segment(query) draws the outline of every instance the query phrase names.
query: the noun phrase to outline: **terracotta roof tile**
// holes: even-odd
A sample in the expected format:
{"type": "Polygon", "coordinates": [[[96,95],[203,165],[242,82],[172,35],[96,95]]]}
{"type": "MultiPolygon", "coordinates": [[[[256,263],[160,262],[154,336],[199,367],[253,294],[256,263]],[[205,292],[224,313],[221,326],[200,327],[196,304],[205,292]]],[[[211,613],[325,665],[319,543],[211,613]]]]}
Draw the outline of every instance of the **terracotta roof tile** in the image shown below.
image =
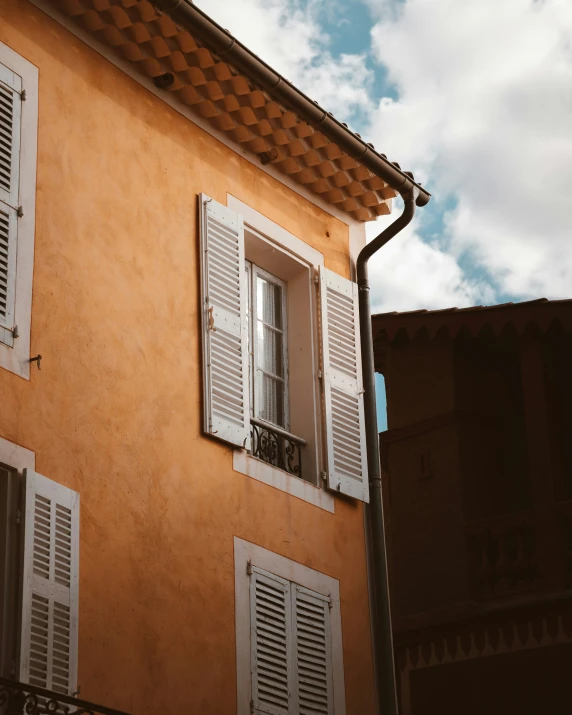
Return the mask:
{"type": "Polygon", "coordinates": [[[261,158],[262,163],[272,163],[279,170],[358,220],[368,221],[390,212],[391,200],[397,193],[386,183],[324,136],[320,131],[277,102],[251,78],[244,75],[205,46],[186,29],[178,27],[169,16],[160,12],[148,0],[46,0],[52,5],[113,50],[117,55],[133,64],[139,72],[151,78],[173,75],[172,82],[167,89],[185,105],[231,139],[261,158]]]}

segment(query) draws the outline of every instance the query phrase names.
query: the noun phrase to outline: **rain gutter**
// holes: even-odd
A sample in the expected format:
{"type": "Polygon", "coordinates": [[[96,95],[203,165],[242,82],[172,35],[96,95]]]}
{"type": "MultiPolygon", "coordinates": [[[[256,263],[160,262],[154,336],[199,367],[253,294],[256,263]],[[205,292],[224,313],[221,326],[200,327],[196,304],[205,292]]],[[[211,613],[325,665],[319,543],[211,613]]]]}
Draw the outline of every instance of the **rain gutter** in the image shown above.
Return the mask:
{"type": "Polygon", "coordinates": [[[176,23],[186,28],[210,49],[242,72],[276,100],[293,111],[311,126],[319,130],[324,136],[402,195],[417,189],[416,202],[418,206],[425,206],[430,200],[430,194],[418,184],[410,173],[402,171],[398,164],[390,162],[386,156],[376,151],[372,145],[365,142],[345,125],[337,120],[278,73],[188,0],[150,0],[152,5],[169,16],[176,23]]]}
{"type": "Polygon", "coordinates": [[[378,712],[382,715],[398,715],[391,615],[384,520],[376,400],[374,359],[368,269],[368,260],[412,221],[418,201],[417,188],[413,187],[408,193],[403,193],[404,211],[397,219],[361,250],[356,263],[358,288],[360,334],[364,397],[364,408],[369,489],[369,507],[370,545],[368,569],[373,577],[373,643],[378,712]]]}

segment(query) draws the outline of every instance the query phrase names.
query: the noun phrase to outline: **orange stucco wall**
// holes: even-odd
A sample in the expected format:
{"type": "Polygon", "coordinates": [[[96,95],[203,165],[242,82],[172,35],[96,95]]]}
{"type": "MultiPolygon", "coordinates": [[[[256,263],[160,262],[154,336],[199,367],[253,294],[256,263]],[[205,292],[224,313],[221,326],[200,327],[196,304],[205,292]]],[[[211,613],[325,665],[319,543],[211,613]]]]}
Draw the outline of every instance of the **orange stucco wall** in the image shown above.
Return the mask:
{"type": "Polygon", "coordinates": [[[233,471],[232,450],[201,435],[201,400],[196,196],[201,190],[224,204],[229,192],[325,253],[327,266],[348,276],[348,228],[233,152],[154,96],[26,0],[4,0],[0,5],[0,40],[39,67],[39,147],[31,354],[43,354],[41,372],[33,368],[30,382],[0,369],[0,436],[35,451],[37,471],[81,493],[79,684],[82,697],[137,714],[155,712],[236,713],[233,536],[241,537],[339,579],[341,590],[347,712],[363,715],[374,711],[362,506],[338,499],[334,515],[233,471]]]}

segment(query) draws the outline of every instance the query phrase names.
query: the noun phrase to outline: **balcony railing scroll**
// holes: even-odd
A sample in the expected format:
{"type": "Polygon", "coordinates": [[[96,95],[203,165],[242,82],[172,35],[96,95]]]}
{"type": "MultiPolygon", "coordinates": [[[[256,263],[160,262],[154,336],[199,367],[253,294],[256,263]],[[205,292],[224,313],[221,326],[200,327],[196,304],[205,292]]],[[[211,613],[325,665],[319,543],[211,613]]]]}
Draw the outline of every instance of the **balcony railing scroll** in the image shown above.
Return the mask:
{"type": "Polygon", "coordinates": [[[470,590],[473,598],[484,599],[533,590],[539,586],[539,572],[537,526],[532,511],[474,522],[467,525],[467,545],[468,549],[470,590]]]}
{"type": "Polygon", "coordinates": [[[0,715],[129,715],[121,711],[109,708],[86,701],[77,699],[67,695],[28,684],[13,681],[0,677],[0,715]]]}
{"type": "Polygon", "coordinates": [[[302,448],[308,443],[303,439],[296,436],[279,427],[251,417],[251,440],[252,444],[251,451],[252,456],[298,477],[302,477],[302,448]]]}

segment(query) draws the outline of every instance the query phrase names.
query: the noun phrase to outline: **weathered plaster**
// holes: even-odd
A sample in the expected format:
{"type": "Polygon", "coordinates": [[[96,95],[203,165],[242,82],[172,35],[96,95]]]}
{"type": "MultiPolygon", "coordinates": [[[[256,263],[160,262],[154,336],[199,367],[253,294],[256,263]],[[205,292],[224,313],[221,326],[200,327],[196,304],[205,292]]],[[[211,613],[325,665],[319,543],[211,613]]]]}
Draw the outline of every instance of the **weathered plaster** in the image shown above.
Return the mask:
{"type": "Polygon", "coordinates": [[[31,352],[43,356],[41,371],[34,369],[28,382],[0,369],[0,436],[36,451],[37,471],[81,493],[80,608],[79,679],[82,697],[140,715],[157,712],[236,713],[233,537],[237,536],[340,580],[347,714],[374,711],[362,506],[338,498],[334,515],[233,470],[232,449],[200,436],[201,406],[196,195],[202,191],[224,204],[230,193],[324,254],[327,267],[349,276],[348,227],[218,142],[131,79],[26,0],[5,0],[0,6],[0,39],[39,68],[39,118],[36,233],[31,352]]]}

